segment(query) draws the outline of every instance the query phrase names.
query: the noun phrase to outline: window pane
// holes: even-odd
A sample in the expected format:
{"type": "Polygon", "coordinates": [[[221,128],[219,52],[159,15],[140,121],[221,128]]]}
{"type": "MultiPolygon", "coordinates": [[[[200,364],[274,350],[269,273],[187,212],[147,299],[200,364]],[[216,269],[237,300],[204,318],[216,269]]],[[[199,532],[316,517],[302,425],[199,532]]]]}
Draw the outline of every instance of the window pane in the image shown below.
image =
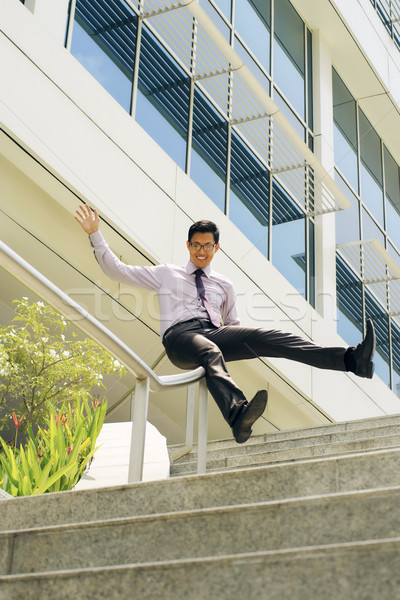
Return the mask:
{"type": "Polygon", "coordinates": [[[397,263],[400,267],[400,251],[396,249],[389,243],[387,247],[387,249],[390,255],[397,263]]]}
{"type": "Polygon", "coordinates": [[[289,107],[278,91],[274,89],[274,95],[273,99],[275,103],[280,110],[296,131],[300,137],[304,142],[305,138],[305,128],[295,114],[289,107]]]}
{"type": "Polygon", "coordinates": [[[308,72],[308,125],[311,130],[313,130],[313,84],[312,69],[313,65],[312,60],[312,36],[311,31],[307,29],[307,50],[308,72]]]}
{"type": "Polygon", "coordinates": [[[387,233],[395,245],[400,249],[400,171],[399,167],[391,155],[385,147],[384,150],[385,180],[386,202],[386,221],[387,233]]]}
{"type": "Polygon", "coordinates": [[[272,240],[272,262],[277,268],[304,297],[306,296],[306,258],[305,235],[305,216],[295,204],[288,196],[279,183],[273,180],[273,212],[272,217],[273,221],[272,240]]]}
{"type": "Polygon", "coordinates": [[[71,46],[71,52],[78,60],[128,112],[130,112],[132,89],[132,84],[137,28],[137,16],[120,0],[114,0],[94,6],[82,0],[77,0],[71,46]]]}
{"type": "Polygon", "coordinates": [[[237,134],[233,130],[231,148],[231,177],[230,188],[229,217],[263,254],[268,258],[268,234],[269,212],[269,173],[261,162],[257,160],[255,156],[237,134]]]}
{"type": "Polygon", "coordinates": [[[392,342],[393,364],[393,389],[394,393],[400,397],[400,328],[393,320],[391,329],[392,335],[392,342]]]}
{"type": "Polygon", "coordinates": [[[235,28],[244,41],[265,69],[270,73],[270,0],[236,0],[235,5],[235,28]]]}
{"type": "Polygon", "coordinates": [[[377,225],[367,212],[363,208],[362,213],[362,239],[365,240],[378,239],[380,243],[384,246],[384,237],[383,232],[379,229],[377,225]]]}
{"type": "Polygon", "coordinates": [[[227,149],[227,123],[206,98],[199,89],[195,87],[193,115],[193,138],[190,171],[190,176],[217,205],[221,210],[225,211],[225,196],[227,149]]]}
{"type": "Polygon", "coordinates": [[[230,22],[231,18],[231,0],[215,0],[215,2],[222,12],[227,18],[230,22]]]}
{"type": "Polygon", "coordinates": [[[338,324],[337,329],[340,336],[350,345],[356,345],[356,341],[360,339],[360,335],[363,330],[363,313],[362,308],[363,304],[362,297],[362,287],[361,283],[342,259],[337,255],[336,265],[337,279],[337,294],[338,324]]]}
{"type": "MultiPolygon", "coordinates": [[[[270,95],[270,81],[267,75],[255,61],[236,36],[235,35],[234,44],[234,48],[236,52],[267,92],[270,95]]],[[[235,102],[235,95],[233,95],[233,102],[235,102]]]]}
{"type": "Polygon", "coordinates": [[[274,79],[282,92],[302,118],[306,119],[305,112],[305,54],[304,23],[289,1],[290,0],[280,0],[274,4],[275,16],[274,64],[274,79]]]}
{"type": "Polygon", "coordinates": [[[357,153],[358,149],[357,138],[356,115],[356,104],[354,99],[334,69],[333,69],[333,103],[334,131],[334,147],[335,163],[339,169],[356,192],[358,192],[358,164],[357,153]]]}
{"type": "Polygon", "coordinates": [[[335,215],[336,223],[336,244],[354,241],[360,239],[359,226],[359,201],[339,174],[335,170],[335,181],[344,194],[351,201],[351,206],[345,210],[337,211],[335,215]]]}
{"type": "Polygon", "coordinates": [[[361,197],[363,201],[369,208],[380,224],[383,226],[383,184],[382,175],[381,144],[380,139],[363,112],[359,109],[360,133],[361,165],[361,197]]]}
{"type": "MultiPolygon", "coordinates": [[[[200,5],[211,19],[217,27],[227,41],[230,42],[230,29],[217,11],[208,0],[199,0],[200,5]]],[[[225,10],[230,3],[225,0],[225,10]]],[[[230,14],[230,7],[228,13],[228,19],[230,14]]]]}
{"type": "Polygon", "coordinates": [[[146,27],[143,26],[141,46],[137,102],[135,117],[137,121],[184,170],[186,161],[186,148],[188,125],[189,101],[189,79],[177,64],[146,27]]]}
{"type": "Polygon", "coordinates": [[[309,250],[308,254],[309,258],[309,286],[308,299],[310,304],[315,308],[315,227],[313,222],[309,219],[309,250]]]}
{"type": "Polygon", "coordinates": [[[389,319],[387,314],[379,304],[375,300],[370,293],[366,291],[365,295],[366,311],[366,317],[372,319],[374,323],[376,336],[376,352],[374,356],[375,372],[387,385],[390,385],[389,351],[389,319]]]}

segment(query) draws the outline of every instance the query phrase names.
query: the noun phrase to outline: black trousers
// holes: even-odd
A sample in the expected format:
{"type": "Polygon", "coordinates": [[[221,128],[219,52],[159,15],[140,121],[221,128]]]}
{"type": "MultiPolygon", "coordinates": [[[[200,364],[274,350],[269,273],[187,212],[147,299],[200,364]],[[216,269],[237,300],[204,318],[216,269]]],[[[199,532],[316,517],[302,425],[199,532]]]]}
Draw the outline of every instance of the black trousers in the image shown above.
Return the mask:
{"type": "Polygon", "coordinates": [[[322,347],[293,334],[277,330],[270,330],[262,328],[249,328],[238,326],[223,326],[216,328],[208,320],[194,319],[177,324],[166,331],[163,338],[163,343],[169,358],[173,364],[182,369],[192,369],[202,365],[205,369],[207,386],[227,422],[231,426],[246,400],[242,390],[237,386],[227,370],[225,362],[260,357],[278,357],[285,358],[323,369],[346,371],[344,361],[345,347],[322,347]]]}

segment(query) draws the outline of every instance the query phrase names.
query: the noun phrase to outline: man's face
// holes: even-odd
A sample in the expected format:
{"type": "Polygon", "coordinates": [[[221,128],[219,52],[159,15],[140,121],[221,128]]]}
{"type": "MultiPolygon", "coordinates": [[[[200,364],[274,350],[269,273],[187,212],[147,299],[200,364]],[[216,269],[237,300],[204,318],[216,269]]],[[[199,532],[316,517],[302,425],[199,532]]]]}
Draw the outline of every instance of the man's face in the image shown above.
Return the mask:
{"type": "Polygon", "coordinates": [[[191,262],[199,268],[203,268],[209,264],[210,264],[215,254],[219,248],[219,243],[214,247],[215,242],[213,233],[209,232],[199,233],[201,232],[196,232],[192,237],[190,241],[187,241],[187,245],[190,255],[191,262]],[[205,250],[203,245],[212,245],[212,250],[205,250]],[[194,248],[189,244],[198,244],[202,247],[198,249],[194,248]]]}

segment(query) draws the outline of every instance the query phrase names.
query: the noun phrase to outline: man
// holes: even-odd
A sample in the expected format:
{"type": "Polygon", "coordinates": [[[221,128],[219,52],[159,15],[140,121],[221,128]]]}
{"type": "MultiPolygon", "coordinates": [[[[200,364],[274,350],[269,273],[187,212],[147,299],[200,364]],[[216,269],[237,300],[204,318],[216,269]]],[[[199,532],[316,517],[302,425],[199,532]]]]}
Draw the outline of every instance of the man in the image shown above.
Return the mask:
{"type": "Polygon", "coordinates": [[[261,389],[249,403],[227,371],[226,361],[254,358],[258,356],[287,358],[320,368],[352,372],[362,377],[372,378],[374,369],[372,360],[375,349],[375,335],[372,321],[368,319],[366,338],[356,347],[323,347],[289,333],[261,328],[241,328],[237,313],[234,288],[230,280],[211,270],[211,263],[219,247],[219,232],[217,226],[209,221],[198,221],[190,227],[186,244],[189,252],[189,261],[185,267],[167,264],[152,266],[132,266],[122,263],[111,251],[99,230],[99,215],[85,204],[77,210],[75,218],[88,235],[96,258],[104,272],[112,278],[121,282],[157,291],[160,305],[160,330],[164,346],[170,361],[181,369],[192,369],[200,365],[205,368],[207,386],[226,420],[231,427],[236,443],[243,443],[251,436],[253,423],[264,413],[267,402],[267,392],[261,389]]]}

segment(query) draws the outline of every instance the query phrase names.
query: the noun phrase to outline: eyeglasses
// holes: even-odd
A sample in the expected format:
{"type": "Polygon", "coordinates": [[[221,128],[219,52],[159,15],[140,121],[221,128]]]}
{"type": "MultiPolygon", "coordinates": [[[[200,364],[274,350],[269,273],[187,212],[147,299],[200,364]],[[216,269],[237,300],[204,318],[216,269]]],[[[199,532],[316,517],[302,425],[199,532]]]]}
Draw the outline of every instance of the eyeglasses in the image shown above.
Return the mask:
{"type": "Polygon", "coordinates": [[[196,242],[193,243],[189,242],[190,247],[194,250],[197,251],[199,251],[202,247],[206,252],[210,252],[217,244],[216,243],[212,244],[208,244],[202,245],[196,242]]]}

